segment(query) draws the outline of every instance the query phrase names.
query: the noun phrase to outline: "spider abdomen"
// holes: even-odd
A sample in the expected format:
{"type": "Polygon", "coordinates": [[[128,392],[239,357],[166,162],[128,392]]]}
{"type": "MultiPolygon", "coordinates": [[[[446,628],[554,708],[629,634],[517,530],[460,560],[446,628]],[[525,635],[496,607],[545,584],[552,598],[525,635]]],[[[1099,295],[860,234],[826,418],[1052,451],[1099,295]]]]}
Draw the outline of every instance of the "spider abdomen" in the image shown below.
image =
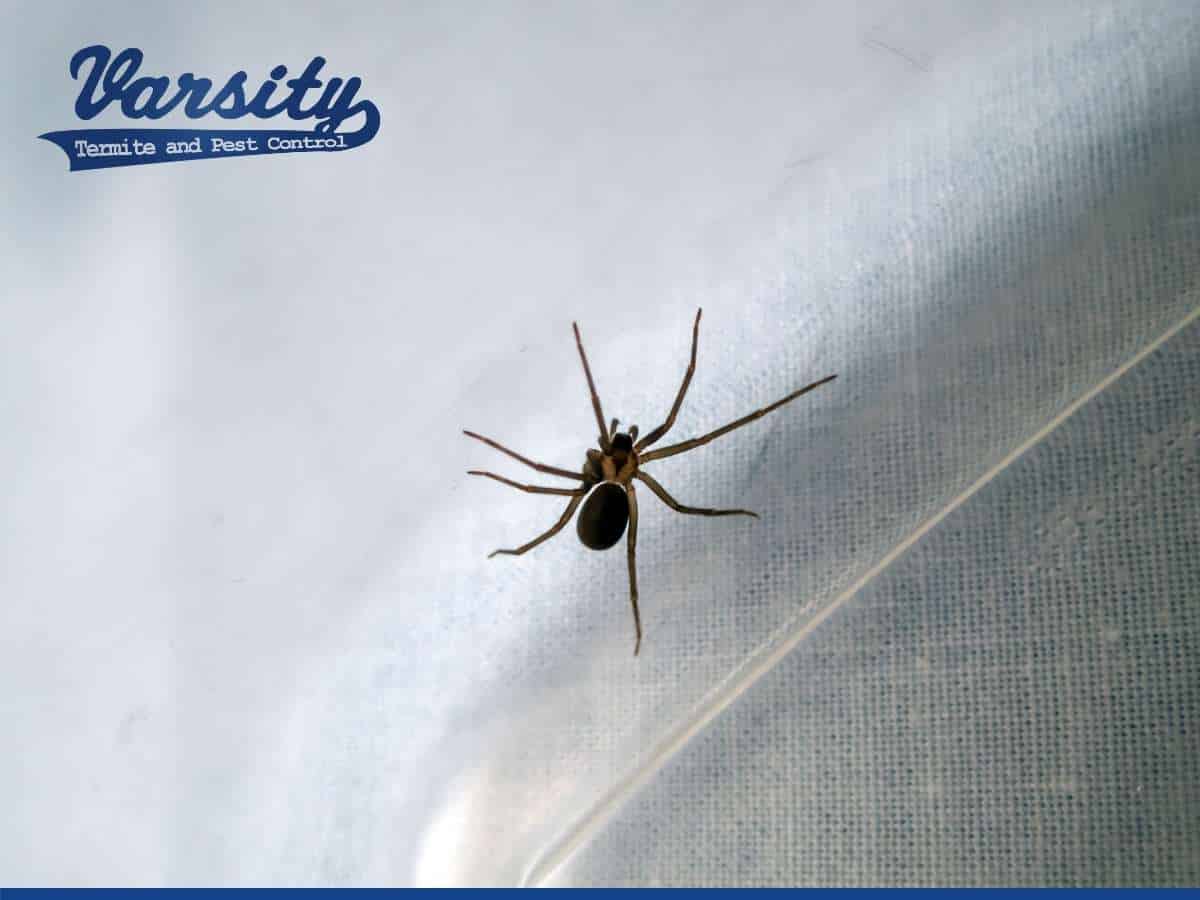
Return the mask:
{"type": "Polygon", "coordinates": [[[612,482],[602,482],[592,492],[583,505],[577,520],[577,534],[582,543],[591,549],[602,550],[610,548],[620,540],[625,531],[629,517],[629,507],[625,489],[619,484],[612,482]]]}

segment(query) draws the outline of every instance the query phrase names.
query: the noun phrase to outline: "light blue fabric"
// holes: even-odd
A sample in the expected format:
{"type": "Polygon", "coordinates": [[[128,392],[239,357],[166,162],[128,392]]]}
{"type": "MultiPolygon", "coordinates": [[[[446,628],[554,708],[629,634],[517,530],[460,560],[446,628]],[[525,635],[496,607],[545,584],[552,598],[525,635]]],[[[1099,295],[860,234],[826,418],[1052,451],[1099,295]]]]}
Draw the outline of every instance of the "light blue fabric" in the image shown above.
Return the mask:
{"type": "Polygon", "coordinates": [[[10,133],[0,296],[0,464],[8,485],[0,513],[0,797],[0,882],[15,884],[1177,883],[1197,880],[1197,557],[1197,311],[1200,307],[1200,17],[1193,2],[929,3],[767,4],[751,7],[540,6],[262,7],[216,3],[150,23],[140,8],[38,7],[23,18],[0,65],[10,133]],[[355,72],[383,116],[379,137],[353,153],[188,163],[73,175],[37,133],[73,126],[67,59],[99,33],[142,47],[153,70],[230,72],[326,56],[332,72],[355,72]],[[667,413],[686,364],[690,324],[703,305],[698,372],[669,441],[701,434],[831,372],[838,381],[709,447],[647,467],[682,503],[757,509],[759,521],[679,517],[642,490],[638,553],[645,642],[635,661],[624,554],[586,551],[569,530],[523,558],[484,558],[548,528],[563,505],[464,474],[479,468],[544,485],[550,481],[460,434],[469,427],[550,464],[577,469],[596,432],[569,325],[579,321],[607,414],[650,429],[667,413]]]}
{"type": "Polygon", "coordinates": [[[1191,326],[1040,443],[864,590],[686,746],[554,879],[564,884],[783,885],[1194,885],[1200,877],[1200,786],[1194,711],[1200,699],[1200,551],[1200,392],[1178,388],[1200,382],[1200,324],[1191,326]]]}

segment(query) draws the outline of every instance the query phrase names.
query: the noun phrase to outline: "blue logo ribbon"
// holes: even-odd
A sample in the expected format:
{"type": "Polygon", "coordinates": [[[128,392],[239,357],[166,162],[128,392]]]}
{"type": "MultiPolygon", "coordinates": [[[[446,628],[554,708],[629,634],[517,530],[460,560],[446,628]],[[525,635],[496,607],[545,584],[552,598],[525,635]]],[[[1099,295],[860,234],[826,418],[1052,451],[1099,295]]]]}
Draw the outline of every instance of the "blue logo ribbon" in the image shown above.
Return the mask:
{"type": "Polygon", "coordinates": [[[301,152],[332,152],[356,148],[369,141],[378,130],[377,120],[356,132],[342,133],[286,130],[88,129],[50,132],[38,136],[59,146],[67,155],[71,172],[104,168],[190,160],[301,152]]]}
{"type": "Polygon", "coordinates": [[[326,60],[315,56],[302,72],[284,82],[288,69],[279,64],[252,95],[247,88],[247,73],[237,71],[217,91],[212,80],[183,72],[173,84],[168,77],[135,76],[143,60],[142,51],[131,47],[114,56],[104,45],[93,45],[78,51],[70,61],[70,76],[84,82],[74,108],[79,118],[92,119],[110,105],[119,106],[124,117],[160,119],[178,107],[189,118],[215,115],[226,120],[251,116],[262,119],[284,114],[293,120],[313,118],[318,120],[313,130],[150,129],[138,128],[79,129],[49,132],[38,136],[59,146],[67,155],[71,171],[189,160],[301,152],[333,152],[356,148],[372,139],[378,131],[380,118],[377,107],[368,100],[354,99],[362,83],[360,78],[317,78],[326,60]],[[366,120],[357,132],[340,132],[338,126],[360,115],[366,120]],[[285,85],[288,92],[276,99],[276,91],[285,85]]]}

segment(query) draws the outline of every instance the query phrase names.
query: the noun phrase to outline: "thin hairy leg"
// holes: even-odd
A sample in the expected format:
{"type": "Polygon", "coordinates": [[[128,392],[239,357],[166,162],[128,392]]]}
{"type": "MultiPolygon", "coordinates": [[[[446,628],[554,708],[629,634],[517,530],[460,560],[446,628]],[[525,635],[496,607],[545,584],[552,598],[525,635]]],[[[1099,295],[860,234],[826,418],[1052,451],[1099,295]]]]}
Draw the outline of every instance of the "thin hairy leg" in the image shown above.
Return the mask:
{"type": "Polygon", "coordinates": [[[780,400],[703,436],[648,452],[640,455],[640,462],[644,463],[668,457],[694,449],[759,418],[811,391],[835,379],[837,375],[831,375],[792,393],[780,400]]]}
{"type": "Polygon", "coordinates": [[[586,492],[586,488],[571,489],[546,487],[522,484],[491,472],[474,470],[470,470],[467,474],[486,477],[518,489],[528,493],[547,494],[566,496],[575,496],[586,492]]]}
{"type": "Polygon", "coordinates": [[[641,451],[663,437],[673,425],[689,386],[695,370],[698,340],[698,329],[703,309],[698,309],[694,324],[690,361],[680,388],[673,405],[665,422],[650,432],[637,443],[635,450],[641,451]]]}
{"type": "Polygon", "coordinates": [[[581,491],[571,499],[566,509],[558,521],[548,530],[531,541],[515,549],[498,549],[489,554],[489,559],[501,554],[506,555],[521,555],[554,536],[569,522],[573,514],[583,499],[585,493],[581,491]]]}
{"type": "Polygon", "coordinates": [[[636,548],[638,517],[636,494],[633,484],[629,483],[626,488],[629,510],[629,515],[627,541],[627,556],[630,586],[630,596],[636,631],[635,656],[639,654],[642,637],[642,631],[638,601],[638,594],[636,564],[636,548]]]}
{"type": "Polygon", "coordinates": [[[667,492],[659,482],[643,471],[640,471],[634,476],[642,481],[667,505],[675,511],[684,514],[711,516],[744,515],[758,518],[758,513],[741,509],[722,509],[700,508],[686,506],[679,503],[667,492]]]}
{"type": "Polygon", "coordinates": [[[549,474],[553,474],[577,480],[585,480],[581,472],[572,472],[568,470],[535,462],[511,450],[495,441],[464,429],[463,434],[482,442],[531,467],[538,471],[549,474]]]}
{"type": "Polygon", "coordinates": [[[590,393],[592,404],[599,430],[600,445],[607,454],[611,445],[605,425],[605,421],[598,395],[582,343],[579,329],[576,323],[572,323],[578,349],[584,370],[590,393]]]}

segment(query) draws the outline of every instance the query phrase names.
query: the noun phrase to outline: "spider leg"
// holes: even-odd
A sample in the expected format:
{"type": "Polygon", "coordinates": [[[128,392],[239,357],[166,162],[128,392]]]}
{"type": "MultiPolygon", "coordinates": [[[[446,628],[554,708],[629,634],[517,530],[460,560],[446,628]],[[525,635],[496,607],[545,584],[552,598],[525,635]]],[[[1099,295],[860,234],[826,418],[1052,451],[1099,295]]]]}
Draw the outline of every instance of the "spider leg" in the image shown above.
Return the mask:
{"type": "Polygon", "coordinates": [[[613,418],[611,422],[610,428],[608,432],[608,436],[610,441],[616,435],[619,422],[618,418],[613,418]]]}
{"type": "Polygon", "coordinates": [[[682,505],[672,498],[663,486],[645,472],[640,471],[634,476],[641,480],[667,505],[675,511],[684,514],[708,516],[745,515],[759,518],[757,513],[741,509],[721,509],[699,508],[682,505]]]}
{"type": "Polygon", "coordinates": [[[784,405],[810,391],[835,379],[837,375],[831,375],[798,390],[778,401],[703,436],[641,454],[639,462],[644,463],[682,453],[708,443],[716,438],[759,418],[784,405]]]}
{"type": "Polygon", "coordinates": [[[586,492],[585,488],[570,489],[546,487],[522,484],[499,475],[486,471],[470,470],[467,474],[486,477],[529,493],[561,495],[562,496],[575,496],[586,492]]]}
{"type": "Polygon", "coordinates": [[[642,638],[642,632],[638,602],[637,574],[636,569],[636,547],[638,516],[636,493],[632,483],[627,483],[626,488],[629,511],[627,542],[627,556],[630,586],[630,596],[635,625],[636,639],[634,655],[638,655],[642,638]]]}
{"type": "Polygon", "coordinates": [[[594,382],[582,343],[579,329],[576,323],[572,323],[578,349],[584,370],[590,393],[592,404],[599,429],[600,444],[602,449],[607,453],[610,449],[611,443],[609,439],[599,397],[595,387],[594,382]]]}
{"type": "Polygon", "coordinates": [[[585,493],[580,490],[571,500],[559,520],[548,530],[531,541],[515,549],[498,549],[489,554],[489,559],[499,555],[521,555],[530,550],[557,534],[570,520],[573,514],[583,499],[585,493]]]}
{"type": "Polygon", "coordinates": [[[641,451],[663,437],[673,425],[689,386],[695,370],[698,339],[698,329],[703,309],[699,309],[694,323],[692,344],[690,361],[681,386],[666,421],[643,437],[636,445],[636,451],[641,451]]]}
{"type": "Polygon", "coordinates": [[[541,472],[583,481],[583,475],[579,472],[575,472],[535,462],[490,439],[468,430],[463,430],[465,435],[480,441],[541,472]]]}

